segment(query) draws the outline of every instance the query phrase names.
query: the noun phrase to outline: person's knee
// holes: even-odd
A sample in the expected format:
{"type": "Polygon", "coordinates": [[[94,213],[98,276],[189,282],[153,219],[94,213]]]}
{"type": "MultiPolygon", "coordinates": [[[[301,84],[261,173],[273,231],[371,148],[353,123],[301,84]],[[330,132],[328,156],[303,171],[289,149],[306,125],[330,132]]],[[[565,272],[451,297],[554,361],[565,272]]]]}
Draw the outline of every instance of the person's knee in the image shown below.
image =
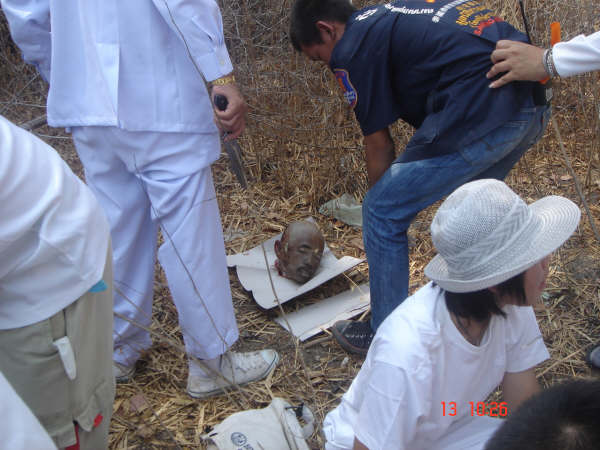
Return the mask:
{"type": "Polygon", "coordinates": [[[401,244],[406,241],[406,234],[412,218],[405,219],[394,217],[398,214],[390,214],[382,207],[378,207],[368,202],[366,197],[363,203],[363,237],[365,241],[365,245],[369,244],[373,244],[377,242],[392,242],[401,244]]]}
{"type": "Polygon", "coordinates": [[[372,214],[370,210],[371,208],[368,192],[363,201],[361,212],[362,216],[363,235],[365,235],[366,231],[370,228],[371,224],[370,218],[372,214]]]}

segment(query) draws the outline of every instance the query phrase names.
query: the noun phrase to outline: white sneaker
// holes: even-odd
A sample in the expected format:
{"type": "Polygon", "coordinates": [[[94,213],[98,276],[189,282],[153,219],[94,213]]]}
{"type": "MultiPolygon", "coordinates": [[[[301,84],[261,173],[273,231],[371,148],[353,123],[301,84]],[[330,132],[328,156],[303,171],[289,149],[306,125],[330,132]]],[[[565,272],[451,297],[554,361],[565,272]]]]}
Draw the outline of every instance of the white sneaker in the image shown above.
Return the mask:
{"type": "Polygon", "coordinates": [[[135,364],[130,367],[121,364],[113,361],[113,374],[115,378],[116,383],[123,383],[128,382],[133,375],[135,370],[135,364]]]}
{"type": "Polygon", "coordinates": [[[206,377],[188,375],[187,393],[194,398],[205,398],[223,392],[225,388],[235,385],[242,385],[265,378],[275,367],[279,360],[279,354],[274,350],[266,349],[260,351],[241,353],[230,351],[222,355],[220,366],[220,372],[222,376],[206,377]]]}

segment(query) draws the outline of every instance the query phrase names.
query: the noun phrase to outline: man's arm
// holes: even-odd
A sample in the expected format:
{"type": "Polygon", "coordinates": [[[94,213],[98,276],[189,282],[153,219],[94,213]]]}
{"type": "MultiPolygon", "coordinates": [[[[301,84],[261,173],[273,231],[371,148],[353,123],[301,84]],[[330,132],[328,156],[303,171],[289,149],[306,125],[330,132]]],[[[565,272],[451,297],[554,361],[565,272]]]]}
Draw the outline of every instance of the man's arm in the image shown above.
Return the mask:
{"type": "Polygon", "coordinates": [[[513,372],[515,373],[506,372],[503,379],[502,385],[503,399],[507,402],[509,411],[515,410],[524,401],[541,390],[541,388],[535,376],[535,368],[531,368],[521,372],[513,372]]]}
{"type": "Polygon", "coordinates": [[[224,95],[228,101],[228,107],[223,111],[213,107],[217,125],[221,130],[229,132],[228,140],[238,137],[243,131],[245,127],[245,115],[247,106],[235,82],[230,82],[233,68],[227,49],[223,33],[223,26],[221,13],[216,0],[153,0],[156,7],[169,27],[181,39],[193,62],[208,83],[219,79],[223,81],[227,80],[227,84],[213,84],[211,99],[217,94],[224,95]]]}
{"type": "Polygon", "coordinates": [[[567,77],[588,72],[600,70],[600,30],[587,36],[579,35],[568,41],[555,44],[553,48],[553,62],[560,77],[567,77]]]}
{"type": "Polygon", "coordinates": [[[387,127],[376,132],[364,137],[367,171],[369,183],[369,187],[373,186],[390,166],[395,158],[395,150],[394,143],[387,127]]]}
{"type": "Polygon", "coordinates": [[[363,444],[355,437],[354,441],[353,450],[370,450],[363,444]]]}
{"type": "Polygon", "coordinates": [[[49,0],[0,0],[0,4],[8,22],[12,38],[22,52],[24,61],[35,66],[46,81],[49,81],[50,75],[51,47],[50,22],[49,0]]]}
{"type": "MultiPolygon", "coordinates": [[[[492,78],[501,73],[505,74],[490,84],[490,88],[498,88],[512,81],[540,81],[549,75],[544,67],[543,61],[544,49],[517,41],[499,40],[490,58],[494,64],[486,76],[492,78]]],[[[596,70],[600,70],[600,31],[587,36],[580,35],[568,41],[556,43],[552,50],[552,61],[559,76],[566,77],[596,70]]]]}
{"type": "Polygon", "coordinates": [[[218,3],[214,0],[152,0],[166,23],[182,41],[194,62],[206,80],[211,81],[224,76],[232,72],[233,68],[224,40],[222,18],[218,3]]]}

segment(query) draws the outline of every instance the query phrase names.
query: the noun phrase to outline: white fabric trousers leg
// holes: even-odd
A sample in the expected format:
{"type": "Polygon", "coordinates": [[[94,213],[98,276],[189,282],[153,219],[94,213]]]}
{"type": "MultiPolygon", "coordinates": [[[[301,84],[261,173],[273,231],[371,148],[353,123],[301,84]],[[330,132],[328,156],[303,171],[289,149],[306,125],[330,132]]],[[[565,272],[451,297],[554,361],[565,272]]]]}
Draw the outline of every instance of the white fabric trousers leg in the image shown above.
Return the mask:
{"type": "Polygon", "coordinates": [[[143,328],[151,325],[154,268],[157,244],[157,229],[161,228],[164,242],[158,251],[158,258],[165,272],[178,315],[187,353],[203,359],[214,358],[221,354],[237,340],[238,334],[232,303],[221,224],[210,165],[219,155],[220,144],[217,133],[205,134],[130,132],[112,127],[75,127],[73,131],[74,142],[85,170],[86,181],[105,211],[111,227],[114,262],[115,312],[129,319],[114,318],[114,361],[130,367],[151,344],[150,334],[143,328]]]}

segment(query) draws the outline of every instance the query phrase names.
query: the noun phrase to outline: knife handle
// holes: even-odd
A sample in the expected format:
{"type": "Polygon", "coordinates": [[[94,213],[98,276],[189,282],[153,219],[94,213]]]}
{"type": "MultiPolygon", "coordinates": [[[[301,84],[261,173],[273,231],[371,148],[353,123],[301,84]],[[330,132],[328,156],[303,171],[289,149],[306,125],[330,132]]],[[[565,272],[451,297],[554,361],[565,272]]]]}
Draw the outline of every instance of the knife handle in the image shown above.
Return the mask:
{"type": "Polygon", "coordinates": [[[214,96],[214,103],[217,108],[221,111],[225,111],[228,105],[228,98],[221,94],[218,94],[214,96]]]}

